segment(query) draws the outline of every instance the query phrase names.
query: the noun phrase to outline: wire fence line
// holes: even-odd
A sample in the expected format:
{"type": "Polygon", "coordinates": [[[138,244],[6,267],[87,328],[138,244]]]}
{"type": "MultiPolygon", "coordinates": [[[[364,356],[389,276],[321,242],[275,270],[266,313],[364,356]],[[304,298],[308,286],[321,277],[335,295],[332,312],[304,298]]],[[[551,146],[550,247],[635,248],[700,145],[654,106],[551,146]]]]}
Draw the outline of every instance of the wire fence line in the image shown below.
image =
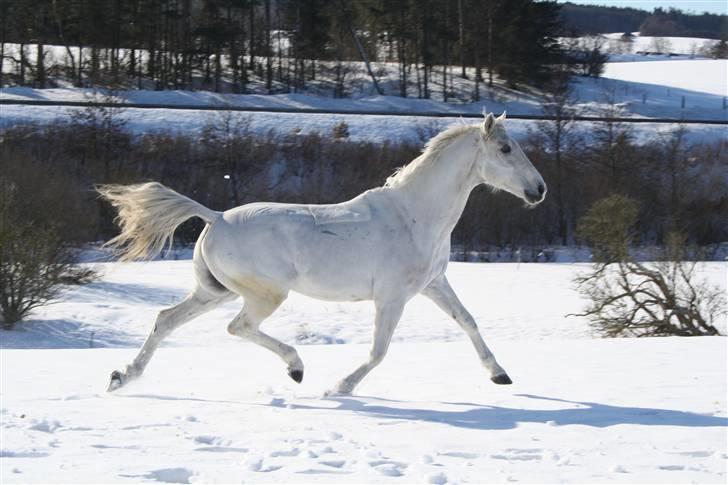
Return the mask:
{"type": "MultiPolygon", "coordinates": [[[[369,115],[374,116],[381,116],[447,118],[459,117],[466,118],[482,118],[483,114],[468,112],[412,111],[355,110],[328,108],[261,107],[255,106],[211,105],[166,104],[150,103],[126,103],[104,102],[69,101],[0,99],[0,105],[55,106],[77,107],[86,108],[90,107],[130,109],[158,109],[181,110],[216,111],[259,112],[297,114],[369,115]]],[[[595,122],[640,123],[728,125],[728,120],[659,118],[609,117],[589,116],[574,115],[567,118],[574,121],[595,122]]],[[[508,118],[512,119],[548,121],[558,119],[554,116],[531,114],[509,114],[508,118]]]]}

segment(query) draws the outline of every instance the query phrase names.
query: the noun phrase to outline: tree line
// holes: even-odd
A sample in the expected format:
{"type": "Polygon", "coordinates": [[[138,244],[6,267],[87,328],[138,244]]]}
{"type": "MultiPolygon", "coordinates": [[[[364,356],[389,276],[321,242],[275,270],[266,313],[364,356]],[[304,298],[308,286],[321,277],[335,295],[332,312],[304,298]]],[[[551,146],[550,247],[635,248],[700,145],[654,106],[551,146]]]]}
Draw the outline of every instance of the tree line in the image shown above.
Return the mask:
{"type": "Polygon", "coordinates": [[[390,62],[398,66],[399,95],[430,98],[434,76],[441,77],[441,84],[447,88],[451,76],[475,76],[477,90],[482,82],[492,83],[497,75],[512,85],[545,83],[563,59],[557,40],[559,5],[552,1],[518,0],[133,0],[0,0],[0,54],[4,60],[0,83],[47,87],[52,76],[64,77],[78,86],[107,85],[159,89],[202,89],[243,93],[250,89],[253,76],[263,84],[266,92],[299,91],[318,76],[328,76],[342,89],[350,75],[348,61],[364,61],[376,86],[377,71],[368,61],[390,62]],[[52,63],[49,45],[63,46],[64,62],[52,63]],[[20,46],[11,50],[10,43],[20,46]]]}
{"type": "Polygon", "coordinates": [[[689,14],[673,8],[666,9],[656,8],[651,12],[627,6],[621,7],[613,7],[575,4],[568,2],[561,7],[560,14],[560,20],[566,31],[584,34],[593,34],[613,32],[638,32],[642,35],[649,36],[678,36],[728,40],[728,16],[707,13],[695,14],[689,14]]]}

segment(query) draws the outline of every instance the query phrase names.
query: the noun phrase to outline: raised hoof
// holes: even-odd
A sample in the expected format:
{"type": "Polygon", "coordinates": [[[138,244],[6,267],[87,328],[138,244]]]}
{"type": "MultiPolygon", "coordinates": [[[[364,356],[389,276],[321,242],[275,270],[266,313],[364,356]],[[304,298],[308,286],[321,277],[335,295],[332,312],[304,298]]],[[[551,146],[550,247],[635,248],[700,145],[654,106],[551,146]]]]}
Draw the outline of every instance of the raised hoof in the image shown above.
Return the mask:
{"type": "Polygon", "coordinates": [[[507,385],[512,384],[512,380],[510,378],[507,374],[499,374],[499,375],[492,377],[491,380],[496,384],[503,385],[507,385]]]}
{"type": "Polygon", "coordinates": [[[303,378],[303,370],[290,370],[288,374],[295,382],[300,383],[302,382],[303,378]]]}
{"type": "Polygon", "coordinates": [[[123,374],[119,371],[116,370],[111,373],[109,386],[108,387],[107,392],[111,392],[117,389],[122,386],[123,382],[123,374]]]}

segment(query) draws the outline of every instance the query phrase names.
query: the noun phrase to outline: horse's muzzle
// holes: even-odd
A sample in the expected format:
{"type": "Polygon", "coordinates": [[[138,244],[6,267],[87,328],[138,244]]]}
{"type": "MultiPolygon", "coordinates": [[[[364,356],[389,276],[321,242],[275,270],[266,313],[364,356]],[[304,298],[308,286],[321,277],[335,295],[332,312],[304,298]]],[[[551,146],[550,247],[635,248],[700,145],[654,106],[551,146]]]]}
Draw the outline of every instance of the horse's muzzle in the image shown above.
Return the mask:
{"type": "Polygon", "coordinates": [[[528,203],[534,205],[539,203],[544,200],[546,189],[544,183],[539,183],[535,191],[527,190],[524,191],[524,197],[528,203]]]}

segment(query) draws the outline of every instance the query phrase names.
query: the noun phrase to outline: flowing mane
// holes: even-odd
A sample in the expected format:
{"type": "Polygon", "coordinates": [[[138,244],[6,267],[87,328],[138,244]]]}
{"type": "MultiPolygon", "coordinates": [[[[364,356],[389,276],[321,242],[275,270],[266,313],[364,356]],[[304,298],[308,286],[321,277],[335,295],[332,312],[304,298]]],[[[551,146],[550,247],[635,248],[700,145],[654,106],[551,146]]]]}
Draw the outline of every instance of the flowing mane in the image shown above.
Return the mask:
{"type": "Polygon", "coordinates": [[[404,183],[412,177],[412,175],[420,170],[433,164],[437,161],[441,152],[451,143],[465,133],[469,133],[479,128],[479,124],[457,124],[451,126],[432,138],[425,144],[422,154],[406,165],[398,168],[386,181],[385,187],[397,187],[404,183]]]}

